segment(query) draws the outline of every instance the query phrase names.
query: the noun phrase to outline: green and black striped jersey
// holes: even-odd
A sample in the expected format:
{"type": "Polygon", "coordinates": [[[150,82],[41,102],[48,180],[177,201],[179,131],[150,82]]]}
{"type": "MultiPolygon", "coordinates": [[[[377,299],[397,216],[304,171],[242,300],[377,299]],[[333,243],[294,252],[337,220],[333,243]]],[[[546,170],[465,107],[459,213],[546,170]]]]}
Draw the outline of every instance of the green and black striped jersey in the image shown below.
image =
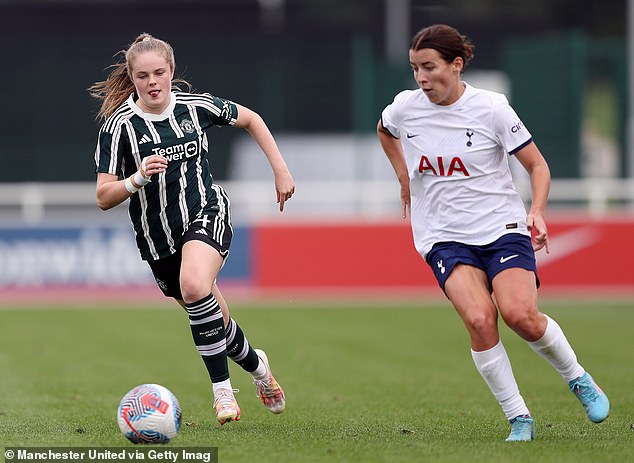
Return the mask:
{"type": "Polygon", "coordinates": [[[234,125],[237,118],[237,107],[233,102],[207,94],[172,92],[169,106],[161,115],[145,113],[135,104],[132,94],[104,123],[100,130],[95,155],[96,173],[108,173],[123,178],[130,176],[137,170],[143,158],[155,154],[163,155],[169,161],[166,172],[152,177],[151,182],[130,197],[129,212],[141,257],[145,260],[157,260],[175,253],[180,239],[194,219],[218,212],[218,198],[212,186],[213,181],[207,158],[208,152],[207,129],[215,125],[234,125]]]}

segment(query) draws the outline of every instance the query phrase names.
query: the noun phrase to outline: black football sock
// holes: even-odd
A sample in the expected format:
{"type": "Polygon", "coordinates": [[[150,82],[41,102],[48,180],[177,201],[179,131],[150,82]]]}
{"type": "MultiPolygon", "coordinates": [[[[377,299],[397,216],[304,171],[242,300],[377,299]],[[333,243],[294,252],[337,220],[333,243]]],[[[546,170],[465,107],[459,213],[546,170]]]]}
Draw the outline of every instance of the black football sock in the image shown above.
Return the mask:
{"type": "Polygon", "coordinates": [[[256,370],[259,364],[259,358],[252,347],[251,347],[239,325],[232,319],[230,319],[226,331],[226,341],[227,355],[230,358],[247,372],[252,372],[256,370]]]}
{"type": "Polygon", "coordinates": [[[200,300],[190,304],[186,304],[186,309],[189,315],[190,325],[194,342],[205,364],[212,382],[215,383],[229,379],[229,372],[227,358],[227,345],[225,335],[223,316],[219,305],[214,296],[210,293],[208,296],[200,300]]]}

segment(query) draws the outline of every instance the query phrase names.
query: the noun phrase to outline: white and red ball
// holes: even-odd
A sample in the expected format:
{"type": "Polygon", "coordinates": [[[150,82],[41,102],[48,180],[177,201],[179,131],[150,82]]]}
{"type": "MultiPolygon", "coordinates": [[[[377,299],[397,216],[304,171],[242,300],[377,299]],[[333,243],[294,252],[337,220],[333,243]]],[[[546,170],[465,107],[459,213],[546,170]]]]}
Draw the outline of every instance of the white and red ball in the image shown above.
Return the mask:
{"type": "Polygon", "coordinates": [[[122,399],[118,408],[117,418],[119,427],[124,436],[134,443],[166,443],[178,435],[182,414],[181,408],[178,401],[173,393],[165,387],[155,384],[142,384],[129,391],[122,399]]]}

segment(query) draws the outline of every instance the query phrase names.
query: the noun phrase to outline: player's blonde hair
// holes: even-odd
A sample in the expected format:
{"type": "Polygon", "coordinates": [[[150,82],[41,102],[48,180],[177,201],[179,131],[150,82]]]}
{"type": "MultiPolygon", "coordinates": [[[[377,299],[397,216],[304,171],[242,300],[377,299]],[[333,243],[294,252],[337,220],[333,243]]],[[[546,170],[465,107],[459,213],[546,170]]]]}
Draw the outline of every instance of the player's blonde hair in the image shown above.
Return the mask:
{"type": "MultiPolygon", "coordinates": [[[[124,57],[124,61],[119,62],[110,66],[111,71],[106,80],[93,83],[88,89],[91,96],[103,102],[96,117],[106,119],[136,90],[131,77],[133,60],[140,54],[151,51],[162,55],[166,60],[171,70],[175,71],[175,61],[173,49],[170,44],[147,33],[141,33],[127,49],[119,52],[114,56],[120,55],[124,57]]],[[[191,90],[191,86],[187,81],[175,78],[172,82],[173,89],[182,84],[191,90]]]]}

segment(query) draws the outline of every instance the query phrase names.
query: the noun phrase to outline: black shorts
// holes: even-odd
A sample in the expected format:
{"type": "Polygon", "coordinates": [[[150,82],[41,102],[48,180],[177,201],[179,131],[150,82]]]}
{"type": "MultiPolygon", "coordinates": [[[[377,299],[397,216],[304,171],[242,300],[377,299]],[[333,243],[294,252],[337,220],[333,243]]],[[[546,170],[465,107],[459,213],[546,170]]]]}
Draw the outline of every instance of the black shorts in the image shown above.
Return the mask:
{"type": "Polygon", "coordinates": [[[426,260],[432,269],[440,287],[444,290],[445,283],[456,264],[460,263],[470,265],[480,269],[486,273],[490,290],[492,290],[492,280],[500,272],[508,268],[518,267],[534,272],[536,276],[537,287],[539,287],[539,281],[537,277],[535,255],[531,243],[530,237],[517,233],[509,233],[490,244],[484,245],[469,245],[457,242],[440,242],[435,244],[426,256],[426,260]]]}
{"type": "Polygon", "coordinates": [[[225,207],[221,207],[219,213],[212,215],[206,215],[194,221],[183,235],[175,253],[167,257],[154,261],[147,261],[150,267],[157,283],[164,295],[179,300],[183,299],[180,287],[180,271],[183,245],[189,241],[196,240],[204,242],[217,250],[225,261],[229,253],[229,249],[232,237],[232,228],[228,211],[228,200],[218,195],[221,202],[226,201],[225,207]]]}

